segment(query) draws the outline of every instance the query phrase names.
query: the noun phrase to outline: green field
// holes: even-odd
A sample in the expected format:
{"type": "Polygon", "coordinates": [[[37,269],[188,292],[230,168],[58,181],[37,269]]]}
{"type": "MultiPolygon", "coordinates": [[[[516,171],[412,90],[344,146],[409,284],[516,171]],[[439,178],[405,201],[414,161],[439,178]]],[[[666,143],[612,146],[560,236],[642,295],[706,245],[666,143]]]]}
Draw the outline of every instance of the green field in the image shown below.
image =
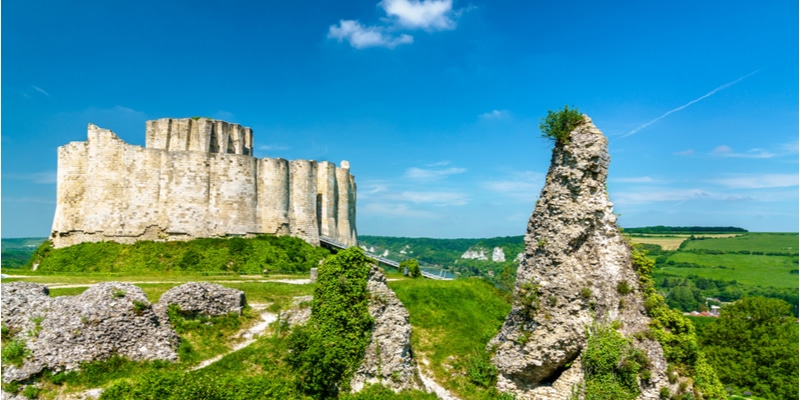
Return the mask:
{"type": "Polygon", "coordinates": [[[750,251],[785,253],[798,253],[798,244],[800,240],[798,233],[747,233],[740,236],[728,238],[711,238],[700,240],[689,240],[683,249],[686,250],[698,249],[717,250],[729,252],[750,251]]]}
{"type": "MultiPolygon", "coordinates": [[[[798,268],[792,257],[736,254],[699,254],[684,252],[676,252],[668,257],[667,264],[660,264],[655,273],[665,273],[678,276],[694,275],[721,280],[735,280],[739,283],[769,287],[798,288],[798,275],[789,272],[798,268]],[[674,267],[669,265],[670,260],[676,263],[692,263],[701,266],[696,268],[674,267]]],[[[736,238],[731,238],[722,240],[731,240],[736,238]]]]}

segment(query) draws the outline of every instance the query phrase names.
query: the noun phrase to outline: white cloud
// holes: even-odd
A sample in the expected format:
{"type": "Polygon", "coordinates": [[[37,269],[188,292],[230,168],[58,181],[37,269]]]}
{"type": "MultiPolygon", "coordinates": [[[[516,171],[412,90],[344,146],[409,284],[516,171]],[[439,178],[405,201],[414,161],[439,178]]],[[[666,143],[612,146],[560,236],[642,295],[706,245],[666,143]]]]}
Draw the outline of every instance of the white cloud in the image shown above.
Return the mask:
{"type": "Polygon", "coordinates": [[[373,202],[362,205],[359,205],[359,213],[365,215],[376,215],[384,217],[389,216],[408,218],[433,218],[438,216],[438,215],[429,211],[411,209],[407,204],[397,203],[390,203],[373,202]]]}
{"type": "Polygon", "coordinates": [[[269,145],[261,145],[257,146],[257,150],[264,151],[281,151],[288,150],[291,148],[288,146],[276,144],[271,144],[269,145]]]}
{"type": "Polygon", "coordinates": [[[450,175],[459,174],[465,172],[467,169],[454,167],[442,169],[425,169],[413,167],[406,170],[405,177],[407,178],[424,181],[430,181],[444,178],[450,175]]]}
{"type": "Polygon", "coordinates": [[[435,167],[446,166],[450,164],[450,161],[442,161],[438,162],[430,164],[426,164],[425,166],[430,167],[435,167]]]}
{"type": "Polygon", "coordinates": [[[339,24],[331,25],[328,31],[328,39],[335,39],[340,43],[346,40],[353,48],[360,49],[372,47],[383,47],[391,49],[403,44],[410,44],[414,42],[414,37],[407,33],[396,33],[405,30],[424,30],[429,32],[456,29],[456,20],[466,9],[452,10],[452,0],[384,0],[377,4],[386,13],[387,17],[381,19],[382,23],[375,25],[363,25],[355,20],[340,20],[339,24]]]}
{"type": "Polygon", "coordinates": [[[30,197],[3,197],[1,202],[20,203],[25,203],[48,204],[54,204],[56,203],[55,199],[50,198],[30,197]]]}
{"type": "Polygon", "coordinates": [[[479,118],[485,120],[501,120],[510,118],[510,113],[506,110],[493,110],[486,113],[479,114],[479,118]]]}
{"type": "Polygon", "coordinates": [[[533,202],[537,199],[544,184],[544,174],[530,171],[513,173],[506,179],[487,181],[481,185],[488,190],[519,200],[529,202],[533,202]]]}
{"type": "Polygon", "coordinates": [[[433,204],[439,206],[460,206],[468,203],[468,197],[466,194],[457,192],[412,192],[409,191],[400,193],[402,199],[416,204],[427,203],[433,204]]]}
{"type": "Polygon", "coordinates": [[[339,25],[333,25],[329,27],[328,38],[337,39],[340,43],[344,40],[348,41],[353,48],[360,49],[371,47],[385,47],[390,49],[402,44],[408,44],[413,43],[413,37],[407,34],[401,34],[396,36],[386,33],[385,28],[373,26],[362,26],[358,21],[352,20],[340,20],[339,25]]]}
{"type": "Polygon", "coordinates": [[[618,205],[642,204],[646,203],[661,202],[683,201],[697,199],[724,199],[730,195],[719,194],[699,189],[688,189],[656,190],[646,189],[646,190],[623,192],[616,192],[612,194],[612,200],[618,205]]]}
{"type": "Polygon", "coordinates": [[[769,152],[764,149],[759,148],[755,148],[751,149],[744,153],[735,153],[731,147],[725,145],[721,145],[714,148],[711,152],[712,156],[724,157],[743,158],[772,158],[776,156],[776,153],[769,152]]]}
{"type": "Polygon", "coordinates": [[[452,6],[452,0],[383,0],[380,5],[385,11],[387,15],[396,19],[397,24],[404,27],[412,29],[441,30],[454,29],[456,24],[451,17],[453,13],[452,6]]]}
{"type": "Polygon", "coordinates": [[[752,175],[743,175],[727,178],[716,179],[712,182],[731,188],[750,189],[757,189],[798,186],[798,174],[754,174],[752,175]]]}
{"type": "Polygon", "coordinates": [[[695,153],[693,149],[688,149],[686,150],[675,152],[672,154],[679,156],[690,156],[694,154],[695,153]]]}
{"type": "Polygon", "coordinates": [[[46,171],[44,172],[22,173],[7,173],[3,174],[3,178],[9,179],[29,181],[29,182],[37,184],[53,184],[57,183],[57,175],[56,171],[46,171]]]}
{"type": "Polygon", "coordinates": [[[610,179],[614,182],[627,183],[653,183],[658,182],[658,181],[648,176],[644,176],[640,177],[617,178],[610,179]]]}

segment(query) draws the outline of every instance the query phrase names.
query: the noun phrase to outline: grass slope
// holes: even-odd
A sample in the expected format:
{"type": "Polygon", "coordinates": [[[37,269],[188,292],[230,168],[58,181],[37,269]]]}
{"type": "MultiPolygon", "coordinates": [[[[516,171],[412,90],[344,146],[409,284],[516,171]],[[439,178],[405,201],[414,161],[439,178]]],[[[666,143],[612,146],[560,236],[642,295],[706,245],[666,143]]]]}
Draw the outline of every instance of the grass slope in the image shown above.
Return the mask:
{"type": "Polygon", "coordinates": [[[484,381],[481,370],[489,359],[485,349],[488,341],[498,332],[511,306],[496,289],[481,279],[470,279],[450,281],[422,280],[389,281],[390,286],[409,311],[413,329],[412,342],[417,355],[427,359],[430,370],[440,383],[463,399],[475,399],[494,398],[498,395],[489,379],[484,381]]]}
{"type": "Polygon", "coordinates": [[[311,246],[300,239],[287,236],[260,236],[250,239],[235,238],[225,239],[207,238],[188,241],[165,242],[141,241],[129,246],[113,242],[85,243],[58,249],[51,248],[49,241],[41,245],[28,263],[27,268],[32,269],[33,264],[38,264],[37,271],[54,273],[67,272],[85,272],[144,274],[155,272],[189,271],[210,273],[259,274],[264,270],[292,272],[304,272],[317,265],[320,260],[330,254],[326,249],[311,246]]]}

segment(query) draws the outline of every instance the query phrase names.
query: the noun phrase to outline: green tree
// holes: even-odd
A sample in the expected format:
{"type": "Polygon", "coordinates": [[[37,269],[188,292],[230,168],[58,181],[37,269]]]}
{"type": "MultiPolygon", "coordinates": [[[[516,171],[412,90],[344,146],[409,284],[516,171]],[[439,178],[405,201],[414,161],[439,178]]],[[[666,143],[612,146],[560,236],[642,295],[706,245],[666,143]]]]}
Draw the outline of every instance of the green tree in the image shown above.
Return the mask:
{"type": "Polygon", "coordinates": [[[748,390],[760,397],[767,399],[798,399],[798,325],[790,310],[790,305],[782,300],[759,297],[745,298],[723,308],[718,319],[703,329],[701,343],[710,363],[716,370],[722,382],[742,390],[748,390]]]}
{"type": "Polygon", "coordinates": [[[583,114],[579,112],[576,108],[571,109],[565,105],[564,109],[556,111],[548,110],[547,116],[540,121],[539,127],[543,137],[554,140],[558,143],[564,144],[569,143],[569,136],[570,132],[583,122],[583,114]]]}
{"type": "Polygon", "coordinates": [[[416,259],[409,259],[405,260],[399,264],[399,268],[400,272],[405,274],[406,268],[410,277],[416,278],[421,276],[421,271],[419,263],[416,259]]]}

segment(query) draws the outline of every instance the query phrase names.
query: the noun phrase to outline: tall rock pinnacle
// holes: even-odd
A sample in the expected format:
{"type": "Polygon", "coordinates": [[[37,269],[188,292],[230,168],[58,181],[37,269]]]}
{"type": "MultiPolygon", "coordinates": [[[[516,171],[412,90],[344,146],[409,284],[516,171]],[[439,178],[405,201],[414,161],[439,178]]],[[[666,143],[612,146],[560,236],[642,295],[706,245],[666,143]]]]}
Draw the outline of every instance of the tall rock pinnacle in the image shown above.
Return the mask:
{"type": "MultiPolygon", "coordinates": [[[[545,184],[528,224],[524,257],[519,265],[512,309],[498,335],[490,342],[489,347],[495,351],[494,362],[499,372],[498,387],[501,391],[514,393],[518,399],[565,399],[580,386],[584,376],[580,358],[587,345],[588,333],[592,327],[610,325],[615,320],[621,334],[628,337],[634,333],[646,330],[649,319],[643,306],[638,277],[632,266],[630,248],[616,226],[616,218],[605,188],[610,158],[607,149],[608,140],[585,115],[583,121],[570,134],[568,140],[556,142],[545,184]]],[[[661,346],[657,342],[644,339],[633,344],[647,354],[652,364],[652,378],[641,384],[641,398],[658,398],[658,386],[664,385],[666,364],[661,346]]]]}

